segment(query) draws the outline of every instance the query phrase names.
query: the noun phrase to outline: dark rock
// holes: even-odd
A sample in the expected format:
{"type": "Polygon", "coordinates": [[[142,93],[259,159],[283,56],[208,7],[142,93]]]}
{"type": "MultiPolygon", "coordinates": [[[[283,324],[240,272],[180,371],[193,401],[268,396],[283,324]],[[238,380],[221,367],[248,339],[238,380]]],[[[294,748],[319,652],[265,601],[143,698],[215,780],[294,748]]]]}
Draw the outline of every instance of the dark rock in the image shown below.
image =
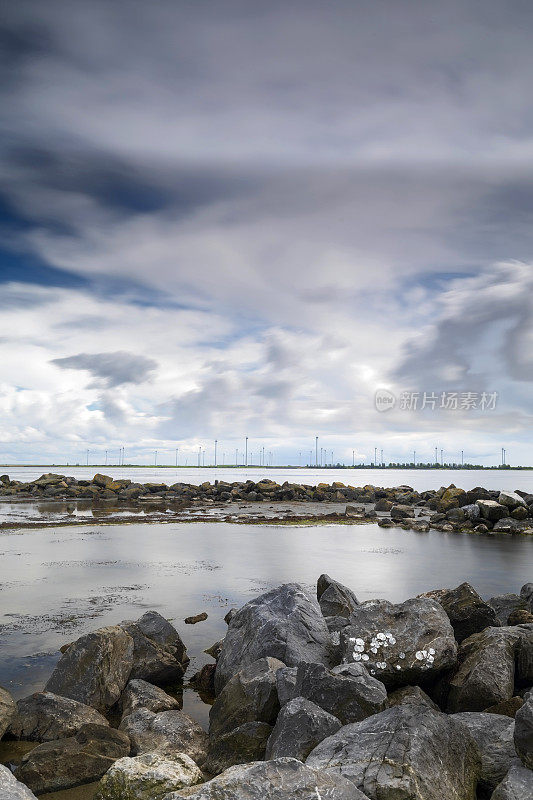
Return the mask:
{"type": "Polygon", "coordinates": [[[523,706],[517,712],[515,718],[514,742],[517,753],[525,766],[529,769],[533,769],[533,691],[526,696],[523,706]]]}
{"type": "Polygon", "coordinates": [[[260,760],[264,757],[267,743],[273,730],[272,726],[264,722],[256,721],[250,721],[220,736],[209,739],[207,758],[203,767],[208,774],[215,775],[235,765],[247,763],[260,760]]]}
{"type": "Polygon", "coordinates": [[[457,654],[457,646],[449,619],[441,605],[433,600],[425,598],[414,598],[397,605],[384,600],[369,601],[358,606],[350,616],[349,624],[341,633],[342,655],[346,661],[363,663],[367,669],[389,688],[404,685],[432,682],[438,673],[455,665],[457,654]]]}
{"type": "Polygon", "coordinates": [[[120,696],[131,673],[133,662],[133,638],[119,626],[100,629],[81,637],[69,647],[60,659],[45,687],[45,691],[64,696],[93,707],[102,712],[113,706],[120,696]]]}
{"type": "Polygon", "coordinates": [[[281,661],[273,658],[262,658],[242,669],[226,683],[210,710],[210,717],[209,731],[211,737],[218,737],[248,722],[264,722],[272,725],[275,721],[280,708],[276,683],[276,672],[285,666],[281,661]]]}
{"type": "Polygon", "coordinates": [[[190,682],[199,692],[212,696],[214,696],[215,689],[214,688],[214,681],[216,668],[216,664],[206,664],[197,672],[191,677],[190,682]]]}
{"type": "Polygon", "coordinates": [[[532,611],[533,609],[533,583],[526,583],[521,587],[520,594],[520,598],[524,600],[529,606],[532,611]]]}
{"type": "Polygon", "coordinates": [[[507,625],[510,614],[516,610],[527,610],[527,601],[516,594],[509,593],[509,594],[500,595],[490,598],[488,603],[495,611],[499,623],[504,626],[507,625]]]}
{"type": "Polygon", "coordinates": [[[262,595],[243,606],[231,620],[217,666],[215,677],[215,686],[217,693],[221,691],[226,682],[242,668],[266,656],[277,658],[288,666],[296,665],[301,661],[307,661],[328,664],[330,640],[326,624],[316,600],[309,596],[299,584],[286,584],[262,595]]]}
{"type": "Polygon", "coordinates": [[[514,719],[516,712],[520,709],[524,702],[523,698],[519,696],[515,696],[507,700],[501,701],[487,708],[485,713],[492,713],[506,716],[514,719]]]}
{"type": "Polygon", "coordinates": [[[224,621],[229,625],[232,619],[238,611],[238,609],[236,608],[231,608],[224,617],[224,621]]]}
{"type": "Polygon", "coordinates": [[[390,513],[392,521],[399,521],[405,519],[412,518],[415,516],[414,509],[410,506],[399,504],[392,506],[390,513]]]}
{"type": "Polygon", "coordinates": [[[129,754],[130,744],[126,734],[108,727],[89,724],[82,727],[76,736],[40,744],[24,756],[19,767],[15,771],[16,778],[24,783],[37,794],[71,788],[82,784],[99,780],[108,769],[113,761],[129,754]]]}
{"type": "Polygon", "coordinates": [[[512,766],[507,775],[497,787],[492,795],[491,800],[530,800],[533,796],[533,772],[525,768],[518,762],[512,766]]]}
{"type": "Polygon", "coordinates": [[[459,653],[459,666],[451,678],[447,709],[452,712],[467,711],[482,711],[498,702],[510,699],[514,693],[515,653],[520,636],[519,628],[503,628],[491,627],[470,637],[462,642],[459,653]]]}
{"type": "Polygon", "coordinates": [[[16,706],[15,702],[8,691],[0,687],[0,740],[8,728],[14,717],[16,712],[16,706]]]}
{"type": "Polygon", "coordinates": [[[222,648],[224,640],[223,639],[216,642],[208,648],[204,649],[204,653],[211,656],[217,661],[222,651],[222,648]]]}
{"type": "Polygon", "coordinates": [[[476,502],[462,507],[462,509],[468,519],[472,522],[477,522],[481,516],[481,512],[479,507],[476,502]]]}
{"type": "Polygon", "coordinates": [[[518,494],[514,492],[506,491],[502,491],[498,498],[498,503],[507,507],[507,508],[512,510],[520,506],[526,507],[524,499],[518,494]]]}
{"type": "Polygon", "coordinates": [[[388,695],[387,702],[387,707],[393,707],[398,705],[413,704],[415,705],[422,704],[435,711],[439,711],[439,706],[418,686],[406,686],[396,690],[388,695]]]}
{"type": "Polygon", "coordinates": [[[205,621],[208,617],[208,613],[204,612],[199,613],[199,614],[185,618],[184,622],[191,625],[196,624],[202,621],[205,621]]]}
{"type": "Polygon", "coordinates": [[[348,778],[372,800],[457,800],[474,800],[480,768],[480,758],[475,744],[465,727],[449,716],[431,710],[423,705],[400,705],[386,710],[358,723],[345,726],[339,732],[325,740],[313,750],[306,762],[312,768],[348,778]]]}
{"type": "Polygon", "coordinates": [[[281,706],[283,706],[297,696],[295,689],[297,677],[297,667],[286,667],[282,669],[279,669],[276,674],[276,682],[279,701],[281,706]]]}
{"type": "Polygon", "coordinates": [[[533,623],[528,623],[510,627],[510,631],[518,631],[519,637],[516,653],[516,680],[522,685],[531,686],[533,683],[533,623]]]}
{"type": "Polygon", "coordinates": [[[186,650],[176,630],[160,615],[155,612],[148,612],[136,622],[128,621],[121,622],[121,627],[132,637],[134,645],[132,670],[131,668],[130,679],[140,679],[158,685],[163,685],[174,682],[182,678],[189,660],[186,654],[186,650]]]}
{"type": "Polygon", "coordinates": [[[387,512],[391,510],[393,506],[392,502],[384,498],[380,498],[375,505],[375,510],[382,512],[387,512]]]}
{"type": "Polygon", "coordinates": [[[48,692],[39,692],[17,701],[17,711],[11,723],[9,731],[14,738],[40,742],[50,741],[75,736],[84,724],[92,724],[107,726],[108,722],[96,709],[71,699],[48,692]]]}
{"type": "Polygon", "coordinates": [[[186,648],[178,632],[174,626],[158,612],[151,610],[142,615],[136,623],[143,635],[174,655],[177,661],[185,666],[189,661],[187,654],[186,648]]]}
{"type": "Polygon", "coordinates": [[[508,616],[507,624],[511,626],[533,623],[533,614],[525,609],[516,609],[508,616]]]}
{"type": "Polygon", "coordinates": [[[385,706],[387,696],[385,687],[380,681],[372,677],[360,663],[344,664],[330,670],[323,665],[303,662],[296,669],[295,686],[291,689],[287,686],[284,695],[290,699],[305,698],[337,718],[344,724],[361,720],[370,715],[382,710],[385,706]]]}
{"type": "Polygon", "coordinates": [[[430,597],[441,604],[449,618],[453,628],[455,637],[459,643],[474,633],[480,632],[486,627],[499,625],[494,609],[480,597],[470,584],[465,582],[453,589],[440,589],[425,593],[420,597],[430,597]]]}
{"type": "Polygon", "coordinates": [[[479,506],[482,518],[491,522],[494,523],[503,518],[508,516],[509,511],[507,507],[493,500],[478,500],[477,505],[479,506]]]}
{"type": "Polygon", "coordinates": [[[514,728],[514,722],[509,717],[479,712],[462,712],[452,716],[467,727],[480,752],[481,758],[481,766],[480,781],[481,787],[487,790],[493,790],[496,786],[506,775],[516,757],[516,753],[513,740],[514,728]]]}
{"type": "Polygon", "coordinates": [[[339,730],[341,726],[340,720],[327,712],[309,700],[299,697],[290,701],[281,709],[272,733],[268,741],[265,755],[265,759],[273,759],[283,757],[291,757],[304,761],[311,751],[322,741],[339,730]]]}
{"type": "Polygon", "coordinates": [[[19,782],[7,767],[0,764],[0,800],[36,800],[36,797],[30,789],[22,783],[19,782]]]}
{"type": "Polygon", "coordinates": [[[325,617],[334,616],[348,617],[351,612],[359,603],[354,593],[342,584],[334,580],[324,573],[319,578],[317,582],[317,595],[321,611],[325,617]]]}
{"type": "Polygon", "coordinates": [[[120,702],[123,718],[131,714],[141,708],[144,708],[154,713],[170,710],[179,709],[180,705],[179,701],[165,692],[160,688],[140,679],[134,679],[129,681],[120,699],[120,702]]]}
{"type": "Polygon", "coordinates": [[[123,718],[120,725],[120,730],[125,732],[131,740],[131,751],[133,755],[137,755],[149,752],[155,752],[166,755],[175,752],[185,753],[197,763],[202,763],[205,758],[207,746],[207,735],[198,723],[182,711],[174,710],[154,713],[143,707],[123,718]]]}
{"type": "Polygon", "coordinates": [[[350,781],[341,777],[314,770],[295,759],[284,758],[263,762],[259,762],[233,767],[212,780],[200,786],[195,790],[183,790],[166,796],[163,800],[177,800],[182,797],[188,797],[192,800],[319,800],[368,800],[350,781]]]}

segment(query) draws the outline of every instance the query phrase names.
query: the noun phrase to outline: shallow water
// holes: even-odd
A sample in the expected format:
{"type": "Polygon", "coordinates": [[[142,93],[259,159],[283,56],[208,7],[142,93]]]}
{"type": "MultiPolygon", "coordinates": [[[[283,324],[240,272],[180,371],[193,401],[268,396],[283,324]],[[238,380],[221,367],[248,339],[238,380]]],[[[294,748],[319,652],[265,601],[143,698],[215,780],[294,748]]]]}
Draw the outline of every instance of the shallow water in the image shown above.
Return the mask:
{"type": "Polygon", "coordinates": [[[315,485],[321,482],[339,481],[348,485],[361,486],[367,484],[390,487],[406,484],[419,491],[424,491],[454,484],[465,489],[482,486],[488,489],[519,489],[533,493],[533,470],[510,471],[506,470],[470,470],[436,469],[432,470],[404,469],[366,469],[266,468],[262,467],[248,468],[232,468],[142,467],[103,467],[63,466],[0,468],[13,479],[24,481],[35,480],[46,472],[54,472],[82,479],[90,479],[97,472],[103,472],[117,479],[127,478],[137,482],[163,482],[169,485],[176,482],[196,484],[217,479],[228,481],[258,480],[264,476],[281,483],[285,481],[315,485]]]}
{"type": "MultiPolygon", "coordinates": [[[[467,579],[485,596],[519,589],[522,584],[533,579],[533,540],[519,537],[432,533],[422,534],[400,529],[382,529],[373,524],[297,527],[211,523],[133,524],[7,531],[0,532],[0,569],[1,625],[0,680],[17,698],[42,688],[57,660],[60,646],[95,628],[138,617],[151,607],[172,620],[181,633],[191,656],[189,676],[210,659],[202,651],[224,635],[226,628],[223,618],[230,606],[238,607],[263,591],[286,581],[299,581],[313,589],[318,575],[324,571],[353,588],[361,601],[380,596],[398,602],[430,588],[456,585],[467,579]],[[203,611],[209,614],[208,620],[194,626],[184,625],[184,617],[203,611]]],[[[192,689],[184,688],[184,708],[205,725],[209,711],[192,689]]]]}

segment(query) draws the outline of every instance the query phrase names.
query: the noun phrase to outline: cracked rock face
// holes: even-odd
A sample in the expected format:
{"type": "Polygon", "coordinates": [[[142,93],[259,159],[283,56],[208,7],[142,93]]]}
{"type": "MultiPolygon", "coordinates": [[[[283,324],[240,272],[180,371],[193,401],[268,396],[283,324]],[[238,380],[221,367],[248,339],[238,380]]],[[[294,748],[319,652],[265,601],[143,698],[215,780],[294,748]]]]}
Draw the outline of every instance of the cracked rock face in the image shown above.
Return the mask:
{"type": "Polygon", "coordinates": [[[345,726],[336,734],[323,741],[308,757],[306,764],[314,769],[348,778],[372,800],[467,800],[475,800],[477,782],[480,770],[480,759],[476,745],[465,728],[453,718],[421,706],[398,706],[384,711],[361,722],[345,726]]]}
{"type": "Polygon", "coordinates": [[[0,800],[37,800],[32,791],[25,785],[17,780],[7,767],[0,765],[0,800]]]}
{"type": "Polygon", "coordinates": [[[512,766],[507,775],[497,787],[492,795],[491,800],[530,800],[533,796],[533,771],[525,768],[518,762],[512,766]]]}
{"type": "Polygon", "coordinates": [[[132,758],[126,757],[115,762],[101,780],[94,800],[159,800],[170,792],[202,782],[202,774],[193,760],[183,753],[178,753],[172,756],[164,756],[153,753],[149,753],[132,758]]]}
{"type": "Polygon", "coordinates": [[[368,800],[368,798],[354,787],[353,783],[339,775],[333,775],[315,770],[297,760],[288,758],[282,758],[274,760],[231,767],[214,779],[196,788],[180,791],[166,796],[165,800],[176,800],[183,797],[189,797],[195,800],[319,800],[368,800]]]}
{"type": "Polygon", "coordinates": [[[173,710],[154,713],[145,708],[141,708],[121,720],[120,730],[125,732],[131,740],[131,749],[133,756],[151,752],[162,754],[181,752],[191,757],[195,762],[200,763],[205,759],[207,744],[207,735],[198,723],[181,710],[173,710]]]}
{"type": "Polygon", "coordinates": [[[513,720],[505,716],[480,712],[462,712],[452,716],[467,727],[479,750],[481,757],[481,764],[480,785],[489,790],[493,790],[496,786],[506,775],[516,757],[516,753],[513,738],[515,725],[513,720]]]}
{"type": "Polygon", "coordinates": [[[94,631],[81,637],[68,648],[59,661],[45,687],[45,691],[64,696],[93,707],[102,713],[110,708],[119,698],[130,675],[133,663],[133,641],[131,636],[118,626],[111,626],[94,631]]]}
{"type": "Polygon", "coordinates": [[[328,664],[330,643],[329,633],[317,601],[298,584],[285,584],[254,599],[241,608],[231,619],[218,662],[215,675],[215,688],[217,695],[230,678],[246,666],[261,658],[269,656],[278,659],[288,666],[294,666],[303,661],[328,664]]]}
{"type": "Polygon", "coordinates": [[[389,688],[410,684],[424,684],[433,682],[438,673],[455,665],[457,654],[457,645],[449,618],[440,604],[433,600],[425,598],[414,598],[397,605],[384,600],[369,601],[360,605],[351,613],[348,626],[340,632],[342,657],[344,661],[362,663],[369,672],[389,688]]]}
{"type": "Polygon", "coordinates": [[[92,723],[108,727],[108,721],[95,709],[71,699],[59,696],[50,692],[39,692],[17,701],[17,712],[10,726],[10,734],[17,739],[44,742],[74,736],[84,724],[92,723]]]}
{"type": "Polygon", "coordinates": [[[272,733],[268,741],[265,756],[267,760],[283,757],[293,757],[303,762],[310,753],[321,741],[337,732],[342,727],[339,719],[325,711],[314,703],[301,697],[293,699],[281,709],[272,733]]]}

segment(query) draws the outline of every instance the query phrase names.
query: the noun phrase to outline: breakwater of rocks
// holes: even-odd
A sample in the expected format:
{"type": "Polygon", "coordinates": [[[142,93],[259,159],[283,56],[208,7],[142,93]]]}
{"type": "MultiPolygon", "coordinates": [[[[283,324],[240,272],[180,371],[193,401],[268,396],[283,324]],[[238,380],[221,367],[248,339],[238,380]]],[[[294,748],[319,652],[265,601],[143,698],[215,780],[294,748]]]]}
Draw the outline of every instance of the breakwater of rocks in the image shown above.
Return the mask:
{"type": "Polygon", "coordinates": [[[437,588],[398,604],[379,599],[360,603],[354,591],[323,573],[313,595],[296,583],[283,584],[226,613],[226,637],[205,650],[214,658],[190,679],[212,698],[208,732],[182,710],[178,699],[167,689],[183,680],[189,663],[185,636],[154,610],[137,619],[98,629],[67,645],[42,691],[15,702],[6,690],[0,689],[0,738],[28,743],[28,752],[15,763],[0,768],[0,797],[10,800],[33,800],[36,796],[92,782],[97,800],[276,800],[531,800],[533,789],[533,583],[525,584],[518,594],[511,593],[485,600],[466,582],[453,589],[437,588]]]}
{"type": "Polygon", "coordinates": [[[405,485],[389,488],[366,485],[361,487],[348,486],[341,483],[311,485],[288,483],[279,484],[265,477],[259,481],[227,482],[219,480],[198,485],[188,484],[136,483],[127,479],[119,480],[97,473],[90,481],[57,474],[46,474],[31,482],[11,481],[8,475],[0,475],[0,501],[75,500],[88,501],[95,506],[131,507],[163,510],[170,507],[176,514],[183,512],[185,518],[200,519],[202,510],[214,519],[251,522],[272,521],[340,521],[347,522],[376,521],[382,527],[398,526],[422,532],[432,529],[449,532],[533,534],[533,495],[523,491],[496,491],[479,487],[466,491],[453,485],[421,492],[405,485]]]}

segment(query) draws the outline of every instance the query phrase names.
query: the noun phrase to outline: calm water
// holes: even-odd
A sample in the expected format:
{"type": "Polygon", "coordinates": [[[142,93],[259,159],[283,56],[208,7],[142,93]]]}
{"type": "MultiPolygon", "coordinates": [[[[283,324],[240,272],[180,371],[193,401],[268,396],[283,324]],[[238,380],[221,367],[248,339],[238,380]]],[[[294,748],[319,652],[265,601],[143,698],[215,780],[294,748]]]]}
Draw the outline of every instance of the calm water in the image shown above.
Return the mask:
{"type": "Polygon", "coordinates": [[[116,478],[128,478],[137,482],[163,482],[169,485],[178,481],[197,485],[205,481],[212,482],[216,479],[228,481],[243,481],[250,479],[257,481],[262,477],[267,477],[281,483],[285,481],[315,485],[321,482],[341,481],[346,484],[361,486],[367,484],[390,487],[406,484],[420,491],[435,489],[453,484],[465,489],[481,486],[490,489],[519,489],[533,493],[533,470],[510,471],[506,470],[450,470],[368,469],[256,468],[207,468],[115,467],[102,467],[51,466],[47,467],[8,467],[0,469],[15,479],[23,481],[34,480],[45,472],[56,472],[83,479],[91,478],[97,470],[116,478]]]}
{"type": "MultiPolygon", "coordinates": [[[[382,529],[375,525],[295,527],[234,525],[223,523],[171,523],[8,531],[0,532],[0,578],[1,616],[0,682],[18,698],[41,688],[54,667],[59,647],[92,629],[139,616],[151,607],[173,620],[182,635],[192,657],[189,675],[211,659],[201,652],[225,634],[223,618],[229,607],[240,605],[269,588],[286,581],[299,581],[313,588],[319,574],[325,571],[353,588],[361,600],[382,596],[397,602],[433,587],[453,586],[467,579],[485,596],[519,589],[524,582],[533,580],[533,540],[516,537],[484,537],[439,533],[419,534],[398,529],[382,529]],[[183,625],[184,617],[206,610],[209,620],[194,626],[183,625]]],[[[185,690],[184,707],[205,725],[208,712],[192,690],[185,690]]]]}

